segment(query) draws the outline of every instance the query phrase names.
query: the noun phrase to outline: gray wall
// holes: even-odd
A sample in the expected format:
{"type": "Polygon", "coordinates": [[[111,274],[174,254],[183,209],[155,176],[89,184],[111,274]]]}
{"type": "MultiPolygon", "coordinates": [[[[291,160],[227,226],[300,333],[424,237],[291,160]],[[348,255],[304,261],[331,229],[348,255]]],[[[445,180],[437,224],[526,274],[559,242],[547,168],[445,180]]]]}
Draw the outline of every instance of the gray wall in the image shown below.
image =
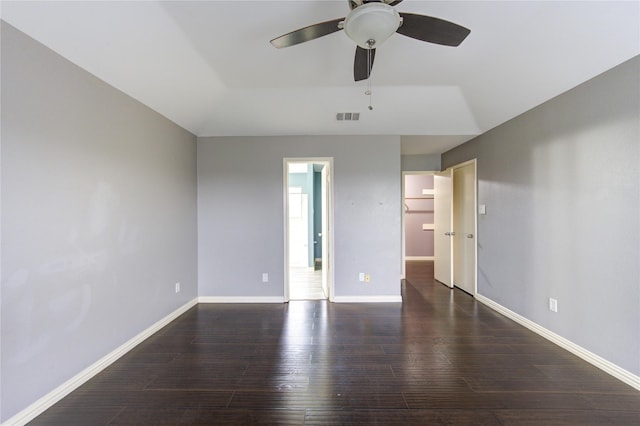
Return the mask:
{"type": "Polygon", "coordinates": [[[438,154],[425,154],[423,155],[401,155],[401,165],[402,171],[441,171],[441,156],[438,154]]]}
{"type": "Polygon", "coordinates": [[[478,161],[478,202],[486,205],[487,215],[478,217],[478,291],[483,295],[637,375],[640,374],[640,125],[640,58],[636,57],[606,73],[443,155],[443,168],[476,157],[478,161]],[[558,314],[548,311],[548,297],[558,298],[558,314]]]}
{"type": "Polygon", "coordinates": [[[2,421],[7,419],[197,295],[196,160],[196,137],[77,67],[3,22],[1,43],[2,173],[1,343],[2,421]],[[174,293],[174,282],[183,284],[180,294],[174,293]]]}
{"type": "Polygon", "coordinates": [[[401,237],[400,138],[385,136],[303,137],[269,137],[203,138],[198,140],[198,220],[199,296],[282,297],[284,289],[283,157],[334,157],[334,172],[335,296],[400,296],[401,237]],[[371,273],[371,283],[367,284],[358,281],[358,272],[371,273]],[[270,281],[266,285],[260,281],[262,272],[269,273],[270,281]]]}

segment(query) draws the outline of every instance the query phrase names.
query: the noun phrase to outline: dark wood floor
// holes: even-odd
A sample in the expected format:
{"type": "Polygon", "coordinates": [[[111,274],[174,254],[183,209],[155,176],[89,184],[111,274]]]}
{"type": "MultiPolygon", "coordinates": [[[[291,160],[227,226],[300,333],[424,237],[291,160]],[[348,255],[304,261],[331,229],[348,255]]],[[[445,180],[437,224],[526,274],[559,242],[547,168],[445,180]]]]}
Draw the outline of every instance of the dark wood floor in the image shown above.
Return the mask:
{"type": "Polygon", "coordinates": [[[34,420],[32,425],[104,425],[333,424],[388,425],[411,424],[492,424],[579,425],[640,424],[640,393],[558,347],[478,303],[464,293],[433,282],[432,263],[410,262],[407,266],[407,280],[403,285],[404,304],[331,304],[324,301],[298,301],[287,304],[241,305],[198,305],[34,420]]]}

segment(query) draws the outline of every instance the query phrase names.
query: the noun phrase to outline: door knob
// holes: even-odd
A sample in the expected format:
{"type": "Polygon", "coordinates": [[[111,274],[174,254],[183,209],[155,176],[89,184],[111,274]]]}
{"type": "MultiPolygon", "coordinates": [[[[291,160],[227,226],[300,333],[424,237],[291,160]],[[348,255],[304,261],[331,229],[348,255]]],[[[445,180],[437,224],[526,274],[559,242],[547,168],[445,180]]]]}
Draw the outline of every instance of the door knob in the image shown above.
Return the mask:
{"type": "Polygon", "coordinates": [[[445,236],[449,236],[452,234],[449,232],[445,232],[444,234],[445,236]]]}
{"type": "Polygon", "coordinates": [[[472,237],[473,239],[473,234],[467,234],[466,237],[471,239],[472,237]]]}

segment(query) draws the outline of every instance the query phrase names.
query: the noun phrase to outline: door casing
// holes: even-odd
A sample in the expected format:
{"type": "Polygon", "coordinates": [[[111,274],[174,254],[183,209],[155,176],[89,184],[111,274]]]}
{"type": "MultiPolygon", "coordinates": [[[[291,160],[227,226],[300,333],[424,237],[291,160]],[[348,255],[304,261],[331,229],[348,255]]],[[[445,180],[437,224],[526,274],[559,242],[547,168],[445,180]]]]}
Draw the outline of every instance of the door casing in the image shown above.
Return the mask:
{"type": "Polygon", "coordinates": [[[401,245],[401,279],[405,279],[406,277],[406,211],[404,206],[406,193],[405,191],[406,179],[406,175],[433,175],[437,172],[431,171],[413,171],[409,172],[405,171],[402,174],[402,181],[401,188],[402,192],[403,208],[401,217],[402,227],[402,231],[401,236],[402,240],[401,245]]]}

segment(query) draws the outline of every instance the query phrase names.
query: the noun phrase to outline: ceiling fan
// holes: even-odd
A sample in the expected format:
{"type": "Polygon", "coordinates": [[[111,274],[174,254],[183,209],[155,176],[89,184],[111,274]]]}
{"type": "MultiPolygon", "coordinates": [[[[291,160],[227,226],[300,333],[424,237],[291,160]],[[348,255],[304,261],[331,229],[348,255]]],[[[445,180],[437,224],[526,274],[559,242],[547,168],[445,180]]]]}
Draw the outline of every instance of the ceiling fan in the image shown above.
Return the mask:
{"type": "Polygon", "coordinates": [[[419,40],[447,46],[458,46],[469,34],[470,30],[459,25],[437,18],[424,15],[397,12],[394,7],[403,0],[347,0],[351,11],[346,17],[319,23],[296,30],[271,40],[271,44],[277,48],[284,48],[305,42],[342,30],[357,44],[354,63],[354,77],[355,81],[365,80],[369,78],[373,64],[376,48],[380,45],[395,32],[419,40]]]}

